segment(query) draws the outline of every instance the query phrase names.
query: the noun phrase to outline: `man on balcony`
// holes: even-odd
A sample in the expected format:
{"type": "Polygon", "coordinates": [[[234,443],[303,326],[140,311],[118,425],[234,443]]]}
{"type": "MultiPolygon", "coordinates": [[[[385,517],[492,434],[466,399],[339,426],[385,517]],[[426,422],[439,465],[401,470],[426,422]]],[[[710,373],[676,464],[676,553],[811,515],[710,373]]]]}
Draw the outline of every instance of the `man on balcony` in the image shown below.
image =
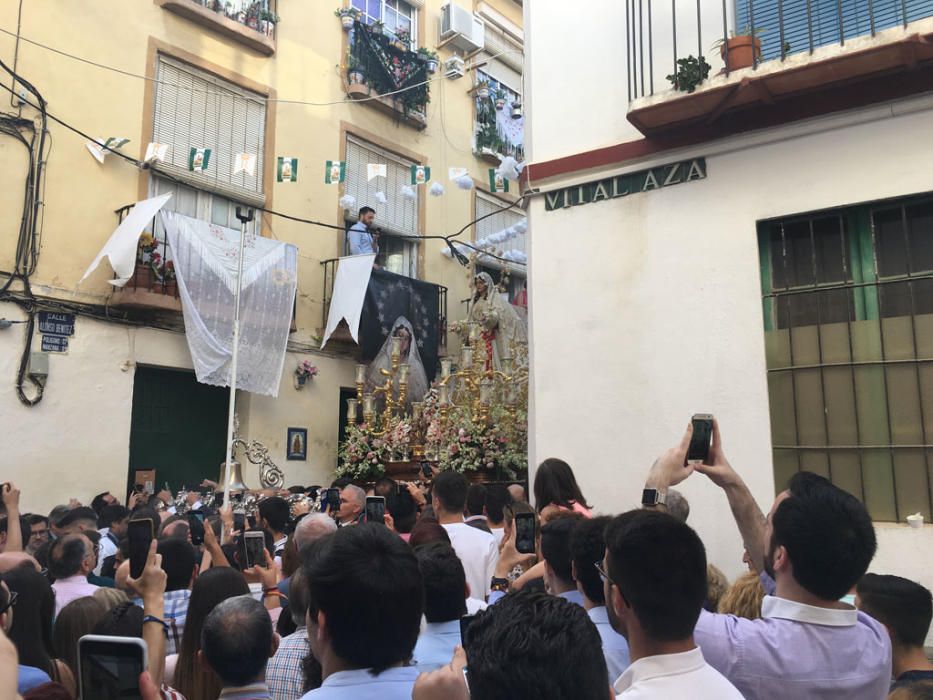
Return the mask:
{"type": "Polygon", "coordinates": [[[372,228],[375,217],[375,210],[367,206],[363,206],[359,211],[358,221],[348,230],[349,255],[355,255],[378,254],[379,250],[378,240],[379,236],[378,229],[372,228]]]}

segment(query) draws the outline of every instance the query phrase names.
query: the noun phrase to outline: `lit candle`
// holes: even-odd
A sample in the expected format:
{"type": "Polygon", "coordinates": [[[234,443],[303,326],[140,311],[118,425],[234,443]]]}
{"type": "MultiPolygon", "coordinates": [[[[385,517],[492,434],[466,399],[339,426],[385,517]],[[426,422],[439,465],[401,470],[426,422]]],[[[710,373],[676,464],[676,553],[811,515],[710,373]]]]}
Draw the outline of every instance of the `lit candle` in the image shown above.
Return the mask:
{"type": "Polygon", "coordinates": [[[480,403],[484,405],[489,405],[491,401],[491,397],[493,388],[492,382],[485,380],[480,384],[480,403]]]}
{"type": "Polygon", "coordinates": [[[470,323],[470,328],[469,337],[471,341],[477,341],[480,335],[480,330],[478,324],[474,323],[470,323]]]}
{"type": "Polygon", "coordinates": [[[365,377],[367,366],[364,364],[356,364],[356,384],[363,384],[365,381],[365,377]]]}
{"type": "Polygon", "coordinates": [[[468,346],[463,346],[461,350],[461,370],[468,370],[472,366],[473,358],[473,349],[468,346]]]}
{"type": "Polygon", "coordinates": [[[413,422],[418,422],[420,419],[422,414],[423,406],[423,402],[412,402],[412,418],[413,422]]]}
{"type": "Polygon", "coordinates": [[[347,408],[348,414],[347,419],[349,424],[354,424],[357,422],[358,412],[358,401],[356,398],[347,399],[347,408]]]}
{"type": "Polygon", "coordinates": [[[444,358],[441,360],[442,378],[446,378],[450,376],[452,364],[452,360],[449,358],[444,358]]]}
{"type": "Polygon", "coordinates": [[[439,386],[439,404],[442,406],[447,406],[449,402],[448,387],[443,384],[439,386]]]}
{"type": "Polygon", "coordinates": [[[365,394],[363,397],[363,411],[364,417],[374,415],[374,398],[372,394],[365,394]]]}
{"type": "Polygon", "coordinates": [[[391,354],[394,359],[400,355],[400,350],[401,338],[398,336],[393,336],[391,342],[391,354]]]}
{"type": "Polygon", "coordinates": [[[408,385],[408,376],[410,368],[410,365],[406,363],[399,367],[399,385],[408,385]]]}

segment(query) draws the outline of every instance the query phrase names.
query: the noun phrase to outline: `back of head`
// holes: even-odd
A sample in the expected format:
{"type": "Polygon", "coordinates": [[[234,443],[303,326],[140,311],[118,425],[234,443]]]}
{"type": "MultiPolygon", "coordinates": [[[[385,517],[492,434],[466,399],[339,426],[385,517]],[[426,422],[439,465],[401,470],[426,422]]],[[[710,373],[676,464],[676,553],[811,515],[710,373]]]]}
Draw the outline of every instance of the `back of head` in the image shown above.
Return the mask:
{"type": "Polygon", "coordinates": [[[351,668],[369,668],[378,673],[391,666],[410,659],[418,636],[423,607],[422,579],[414,553],[400,538],[381,524],[363,524],[341,529],[314,548],[305,566],[305,574],[309,583],[309,618],[312,625],[318,625],[318,612],[325,616],[332,652],[351,668]]]}
{"type": "Polygon", "coordinates": [[[116,605],[99,620],[93,629],[93,634],[100,635],[123,637],[142,637],[144,613],[142,608],[128,601],[116,605]]]}
{"type": "Polygon", "coordinates": [[[114,499],[108,491],[95,495],[91,502],[91,508],[99,515],[108,504],[108,501],[114,499]]]}
{"type": "Polygon", "coordinates": [[[154,520],[159,527],[158,533],[160,539],[167,538],[175,538],[187,540],[190,529],[186,516],[172,515],[160,523],[158,519],[154,520]]]}
{"type": "Polygon", "coordinates": [[[720,601],[723,596],[729,588],[729,582],[725,575],[719,568],[712,564],[707,564],[707,594],[704,608],[711,612],[716,612],[720,601]]]}
{"type": "Polygon", "coordinates": [[[468,488],[467,478],[459,472],[449,470],[441,472],[434,477],[432,494],[435,501],[435,510],[439,504],[447,513],[462,513],[465,507],[468,488]]]}
{"type": "Polygon", "coordinates": [[[469,516],[476,516],[483,515],[486,502],[487,490],[485,486],[481,484],[471,484],[468,488],[465,507],[465,513],[469,516]]]}
{"type": "Polygon", "coordinates": [[[70,510],[61,517],[58,521],[58,527],[66,530],[75,532],[88,529],[93,529],[97,527],[98,515],[93,509],[85,507],[79,507],[70,510]]]}
{"type": "MultiPolygon", "coordinates": [[[[581,519],[568,517],[554,520],[542,526],[541,531],[541,554],[556,576],[564,582],[569,584],[573,583],[571,550],[570,545],[572,533],[581,519]]],[[[591,569],[593,563],[595,559],[590,563],[591,569]]]]}
{"type": "Polygon", "coordinates": [[[747,572],[736,580],[722,596],[719,600],[717,613],[729,614],[748,619],[757,619],[761,617],[761,605],[765,592],[758,574],[754,572],[747,572]]]}
{"type": "Polygon", "coordinates": [[[337,488],[341,490],[352,483],[352,479],[349,477],[340,477],[332,481],[331,488],[337,488]]]}
{"type": "Polygon", "coordinates": [[[281,533],[285,531],[290,518],[290,507],[287,501],[280,497],[275,496],[266,498],[259,502],[259,516],[267,521],[269,527],[272,531],[281,533]]]}
{"type": "Polygon", "coordinates": [[[678,491],[672,488],[667,490],[667,498],[666,507],[669,515],[682,522],[687,522],[690,511],[689,501],[678,491]]]}
{"type": "Polygon", "coordinates": [[[54,623],[53,644],[57,657],[65,661],[73,673],[77,673],[77,644],[80,637],[91,633],[100,620],[106,615],[106,609],[102,603],[94,597],[89,596],[76,599],[64,606],[58,614],[54,623]]]}
{"type": "Polygon", "coordinates": [[[562,460],[551,458],[542,462],[535,474],[533,490],[535,498],[535,507],[539,513],[546,506],[553,504],[559,506],[570,507],[574,501],[585,507],[588,506],[577,483],[570,465],[562,460]]]}
{"type": "Polygon", "coordinates": [[[503,597],[497,604],[478,614],[471,625],[465,646],[469,649],[467,676],[472,698],[552,698],[582,700],[604,700],[608,697],[607,678],[608,673],[599,634],[582,607],[564,599],[538,592],[523,591],[503,597]]]}
{"type": "Polygon", "coordinates": [[[93,597],[99,601],[103,606],[106,612],[108,612],[119,605],[129,602],[127,594],[122,590],[115,588],[101,587],[94,591],[93,597]]]}
{"type": "Polygon", "coordinates": [[[244,686],[254,681],[263,673],[272,652],[273,630],[271,620],[264,606],[248,594],[228,599],[218,604],[208,616],[203,626],[201,638],[202,650],[207,661],[226,686],[244,686]]]}
{"type": "Polygon", "coordinates": [[[55,596],[47,578],[30,566],[21,566],[3,574],[3,580],[11,591],[18,595],[9,636],[17,648],[20,664],[39,668],[49,673],[53,654],[52,631],[53,618],[55,610],[55,596]]]}
{"type": "Polygon", "coordinates": [[[409,538],[409,545],[414,548],[434,542],[442,542],[450,544],[451,542],[449,535],[444,527],[435,521],[421,519],[414,527],[409,538]]]}
{"type": "Polygon", "coordinates": [[[373,489],[373,495],[376,496],[386,498],[387,500],[392,496],[397,493],[398,486],[396,481],[388,477],[382,477],[375,482],[373,489]]]}
{"type": "Polygon", "coordinates": [[[920,681],[907,684],[899,687],[892,691],[886,700],[933,700],[933,681],[920,681]]]}
{"type": "Polygon", "coordinates": [[[491,484],[486,487],[485,507],[488,519],[493,524],[497,525],[502,523],[504,519],[504,508],[513,500],[507,489],[503,484],[491,484]]]}
{"type": "Polygon", "coordinates": [[[113,524],[121,521],[129,517],[129,510],[125,507],[118,504],[104,506],[101,510],[98,525],[101,529],[106,528],[110,528],[113,524]]]}
{"type": "Polygon", "coordinates": [[[88,543],[85,537],[79,534],[69,534],[55,541],[50,550],[48,566],[49,572],[56,581],[76,575],[81,571],[83,562],[88,555],[88,543]]]}
{"type": "Polygon", "coordinates": [[[859,608],[886,626],[891,634],[893,644],[908,647],[923,647],[933,616],[933,598],[930,591],[923,586],[908,579],[892,575],[882,575],[870,573],[864,575],[857,585],[858,604],[859,608]]]}
{"type": "Polygon", "coordinates": [[[605,605],[604,589],[602,581],[594,563],[602,560],[605,554],[605,545],[604,532],[611,519],[607,516],[591,518],[578,521],[572,532],[570,540],[570,551],[576,574],[575,578],[586,598],[598,605],[605,605]]]}
{"type": "Polygon", "coordinates": [[[298,550],[314,541],[333,533],[337,531],[337,526],[333,518],[323,513],[310,513],[300,520],[295,528],[294,537],[295,545],[298,550]]]}
{"type": "Polygon", "coordinates": [[[645,634],[652,640],[660,642],[679,641],[691,636],[707,594],[707,565],[704,547],[696,533],[687,525],[664,513],[636,509],[611,520],[605,532],[609,576],[618,588],[623,598],[632,608],[645,634]]]}
{"type": "Polygon", "coordinates": [[[417,521],[418,517],[417,507],[410,493],[405,488],[391,495],[387,500],[387,510],[392,516],[396,531],[400,533],[410,533],[417,521]]]}
{"type": "Polygon", "coordinates": [[[157,550],[162,557],[161,567],[167,574],[166,591],[184,590],[190,588],[196,564],[196,555],[194,547],[186,540],[173,537],[159,539],[157,550]]]}
{"type": "Polygon", "coordinates": [[[789,486],[790,495],[779,504],[772,517],[772,552],[779,546],[785,547],[793,569],[793,575],[798,584],[812,594],[825,601],[835,601],[845,595],[858,581],[866,571],[876,551],[877,543],[871,519],[865,507],[858,499],[834,485],[825,478],[809,472],[798,472],[791,480],[789,486]]]}
{"type": "Polygon", "coordinates": [[[464,568],[456,553],[450,545],[442,542],[435,542],[418,547],[414,550],[424,583],[424,616],[429,623],[455,621],[466,614],[466,581],[464,568]]]}

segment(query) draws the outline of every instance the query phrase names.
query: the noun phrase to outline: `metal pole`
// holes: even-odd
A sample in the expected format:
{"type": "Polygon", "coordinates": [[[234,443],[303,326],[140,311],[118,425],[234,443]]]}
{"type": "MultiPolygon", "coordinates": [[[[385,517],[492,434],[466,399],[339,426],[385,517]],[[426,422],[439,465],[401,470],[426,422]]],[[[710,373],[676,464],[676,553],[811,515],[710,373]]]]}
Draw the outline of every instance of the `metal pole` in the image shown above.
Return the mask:
{"type": "Polygon", "coordinates": [[[241,223],[241,234],[239,242],[237,273],[235,289],[234,312],[233,344],[231,361],[229,405],[226,444],[226,455],[224,473],[223,506],[228,505],[230,496],[230,474],[232,458],[238,360],[240,305],[241,285],[243,269],[243,262],[247,223],[254,219],[254,210],[250,208],[244,213],[241,207],[237,205],[236,214],[241,223]]]}

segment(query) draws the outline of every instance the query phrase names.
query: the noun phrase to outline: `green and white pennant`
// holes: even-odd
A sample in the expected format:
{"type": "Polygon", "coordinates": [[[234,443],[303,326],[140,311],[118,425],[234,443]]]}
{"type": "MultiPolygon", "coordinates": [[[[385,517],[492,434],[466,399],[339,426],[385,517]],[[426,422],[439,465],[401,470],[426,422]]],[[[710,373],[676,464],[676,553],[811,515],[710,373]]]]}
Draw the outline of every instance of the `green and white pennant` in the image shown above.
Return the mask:
{"type": "Polygon", "coordinates": [[[297,177],[298,159],[291,157],[283,157],[279,156],[277,160],[277,182],[297,182],[297,177]]]}
{"type": "Polygon", "coordinates": [[[327,160],[325,168],[325,184],[336,184],[344,182],[346,175],[346,161],[337,161],[327,160]]]}
{"type": "Polygon", "coordinates": [[[211,153],[211,148],[199,148],[191,147],[189,154],[188,169],[191,171],[197,171],[204,172],[208,166],[211,153]]]}
{"type": "Polygon", "coordinates": [[[509,180],[497,172],[495,168],[491,168],[488,170],[489,178],[489,184],[490,192],[509,192],[509,180]]]}
{"type": "Polygon", "coordinates": [[[431,180],[431,168],[426,166],[414,165],[410,167],[411,177],[411,185],[422,185],[431,180]]]}

